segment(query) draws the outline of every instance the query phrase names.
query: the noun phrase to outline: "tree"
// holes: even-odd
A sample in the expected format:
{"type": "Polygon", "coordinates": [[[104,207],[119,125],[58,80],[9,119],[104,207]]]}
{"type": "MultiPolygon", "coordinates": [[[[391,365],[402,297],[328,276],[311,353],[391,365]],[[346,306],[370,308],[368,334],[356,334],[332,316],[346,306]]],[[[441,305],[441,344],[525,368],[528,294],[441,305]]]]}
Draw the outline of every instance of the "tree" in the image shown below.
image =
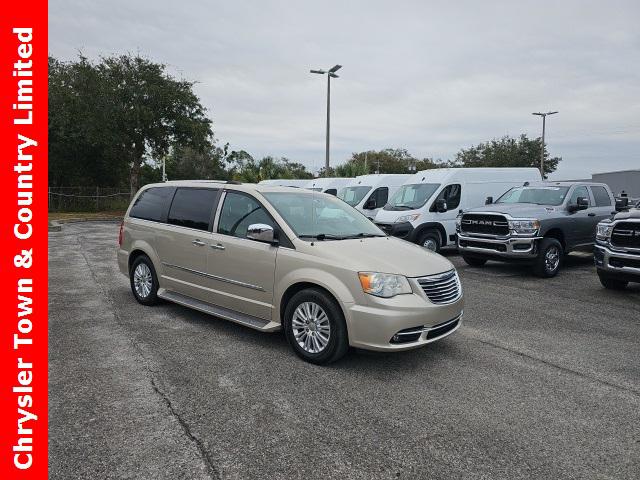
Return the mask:
{"type": "Polygon", "coordinates": [[[92,179],[96,184],[105,185],[105,181],[122,183],[122,172],[128,170],[131,196],[138,190],[141,169],[145,162],[169,154],[172,147],[189,147],[192,151],[205,154],[213,149],[213,137],[210,120],[206,116],[206,111],[193,91],[193,82],[175,79],[166,72],[166,66],[138,56],[124,55],[103,58],[95,64],[81,55],[77,62],[61,62],[53,58],[49,58],[49,112],[50,156],[54,180],[61,181],[72,177],[92,179]]]}
{"type": "MultiPolygon", "coordinates": [[[[450,165],[446,163],[428,158],[420,160],[414,157],[405,149],[396,149],[389,148],[378,151],[370,151],[353,153],[351,158],[345,163],[336,167],[333,171],[337,176],[344,177],[354,177],[360,175],[377,173],[394,173],[399,174],[428,169],[433,168],[442,168],[450,165]]],[[[324,173],[323,169],[320,173],[324,173]]]]}
{"type": "MultiPolygon", "coordinates": [[[[539,168],[540,163],[541,143],[541,138],[530,139],[523,133],[518,139],[507,136],[461,150],[456,156],[455,165],[463,167],[532,167],[539,168]]],[[[561,157],[554,157],[550,158],[545,145],[544,178],[556,170],[561,157]]]]}
{"type": "Polygon", "coordinates": [[[263,180],[277,178],[298,178],[302,179],[307,178],[311,179],[314,176],[306,170],[305,166],[299,163],[293,162],[284,157],[277,159],[270,156],[263,157],[260,161],[257,161],[245,151],[231,152],[228,158],[230,176],[235,180],[246,182],[255,183],[263,180]]]}

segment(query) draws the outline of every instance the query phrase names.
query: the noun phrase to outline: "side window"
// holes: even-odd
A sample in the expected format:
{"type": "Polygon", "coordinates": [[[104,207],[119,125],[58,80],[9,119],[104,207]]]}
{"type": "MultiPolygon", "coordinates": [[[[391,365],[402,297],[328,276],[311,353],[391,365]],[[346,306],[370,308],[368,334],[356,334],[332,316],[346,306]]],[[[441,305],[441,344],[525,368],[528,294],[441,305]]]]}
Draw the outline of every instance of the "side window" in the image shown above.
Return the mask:
{"type": "MultiPolygon", "coordinates": [[[[444,199],[447,204],[447,210],[452,210],[458,207],[460,203],[461,195],[461,184],[452,184],[445,187],[440,193],[436,199],[436,201],[440,199],[444,199]]],[[[431,211],[435,211],[435,201],[430,210],[431,211]]]]}
{"type": "Polygon", "coordinates": [[[245,238],[249,225],[259,223],[271,225],[275,230],[276,226],[270,216],[258,202],[253,198],[249,196],[227,191],[223,204],[218,225],[218,232],[222,234],[229,235],[241,238],[245,238]]]}
{"type": "Polygon", "coordinates": [[[589,203],[589,207],[591,204],[589,194],[586,186],[579,186],[574,189],[574,190],[569,200],[569,204],[575,204],[577,203],[577,199],[578,197],[582,197],[586,198],[589,203]]]}
{"type": "Polygon", "coordinates": [[[174,192],[174,188],[162,187],[152,187],[142,192],[136,199],[129,213],[130,217],[159,222],[163,222],[166,214],[166,209],[174,192]]]}
{"type": "Polygon", "coordinates": [[[596,206],[601,207],[608,206],[612,205],[610,197],[605,187],[601,186],[592,186],[590,187],[594,197],[596,206]]]}
{"type": "Polygon", "coordinates": [[[331,189],[326,189],[324,193],[330,194],[334,196],[338,195],[337,194],[337,189],[333,188],[331,189]]]}
{"type": "Polygon", "coordinates": [[[379,187],[371,194],[371,198],[374,198],[376,202],[376,208],[380,208],[384,206],[388,201],[388,193],[389,191],[387,187],[379,187]]]}
{"type": "Polygon", "coordinates": [[[177,188],[168,216],[168,223],[174,225],[192,228],[207,231],[209,227],[216,201],[218,189],[177,188]]]}

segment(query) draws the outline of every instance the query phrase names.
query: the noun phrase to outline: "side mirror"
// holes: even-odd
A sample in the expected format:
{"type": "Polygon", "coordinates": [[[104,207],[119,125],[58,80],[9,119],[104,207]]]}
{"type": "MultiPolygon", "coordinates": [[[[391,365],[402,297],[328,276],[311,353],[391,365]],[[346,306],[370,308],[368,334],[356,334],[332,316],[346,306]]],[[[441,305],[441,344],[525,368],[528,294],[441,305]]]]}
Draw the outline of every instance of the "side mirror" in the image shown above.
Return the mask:
{"type": "Polygon", "coordinates": [[[448,210],[446,200],[442,199],[438,199],[435,203],[435,208],[438,213],[443,213],[447,211],[448,210]]]}
{"type": "Polygon", "coordinates": [[[616,212],[617,211],[623,211],[628,209],[629,200],[628,197],[619,197],[621,198],[616,198],[615,205],[616,212]]]}
{"type": "Polygon", "coordinates": [[[577,201],[578,210],[583,210],[588,208],[589,206],[589,202],[587,198],[583,197],[579,197],[578,196],[577,201]]]}
{"type": "Polygon", "coordinates": [[[250,224],[247,230],[247,234],[246,238],[249,239],[261,242],[273,244],[276,243],[274,229],[270,225],[262,224],[250,224]]]}
{"type": "Polygon", "coordinates": [[[376,201],[376,199],[374,198],[369,198],[365,203],[363,207],[364,209],[371,210],[377,208],[376,201]]]}
{"type": "Polygon", "coordinates": [[[492,196],[488,196],[485,201],[485,205],[488,205],[493,204],[493,198],[492,196]]]}

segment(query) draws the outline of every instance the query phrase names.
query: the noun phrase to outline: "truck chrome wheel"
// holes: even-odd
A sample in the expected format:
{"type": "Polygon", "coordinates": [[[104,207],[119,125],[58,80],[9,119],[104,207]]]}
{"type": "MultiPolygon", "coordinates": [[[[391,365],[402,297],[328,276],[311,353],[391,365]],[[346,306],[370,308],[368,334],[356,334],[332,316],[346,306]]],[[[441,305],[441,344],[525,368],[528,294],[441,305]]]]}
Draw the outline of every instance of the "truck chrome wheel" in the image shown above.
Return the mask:
{"type": "Polygon", "coordinates": [[[549,272],[554,272],[558,268],[560,260],[560,252],[558,248],[552,245],[545,253],[545,266],[549,272]]]}
{"type": "Polygon", "coordinates": [[[304,302],[299,305],[294,312],[292,320],[292,328],[295,339],[299,346],[305,351],[311,353],[320,353],[325,349],[329,342],[331,333],[331,329],[329,319],[325,311],[317,304],[313,302],[304,302]]]}
{"type": "Polygon", "coordinates": [[[148,266],[144,263],[139,263],[135,269],[133,281],[135,290],[138,295],[143,299],[149,296],[152,289],[152,275],[150,270],[148,266]]]}

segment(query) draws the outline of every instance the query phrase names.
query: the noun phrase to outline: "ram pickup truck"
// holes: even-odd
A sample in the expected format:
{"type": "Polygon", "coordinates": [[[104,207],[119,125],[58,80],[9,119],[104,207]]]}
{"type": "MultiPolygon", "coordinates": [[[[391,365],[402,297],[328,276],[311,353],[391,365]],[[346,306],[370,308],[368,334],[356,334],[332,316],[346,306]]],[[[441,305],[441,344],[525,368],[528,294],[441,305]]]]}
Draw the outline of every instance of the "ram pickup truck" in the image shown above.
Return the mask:
{"type": "Polygon", "coordinates": [[[561,267],[564,255],[574,250],[591,249],[595,242],[597,224],[615,213],[615,199],[609,187],[603,183],[573,182],[537,182],[510,189],[495,202],[489,197],[485,206],[464,211],[458,215],[456,223],[458,249],[466,263],[473,266],[482,266],[489,259],[495,260],[520,262],[532,265],[535,274],[541,277],[554,277],[561,267]]]}
{"type": "Polygon", "coordinates": [[[594,253],[594,259],[600,281],[605,288],[620,290],[625,288],[629,282],[640,282],[640,201],[635,207],[625,212],[618,213],[611,219],[604,220],[597,225],[596,242],[594,253]]]}

